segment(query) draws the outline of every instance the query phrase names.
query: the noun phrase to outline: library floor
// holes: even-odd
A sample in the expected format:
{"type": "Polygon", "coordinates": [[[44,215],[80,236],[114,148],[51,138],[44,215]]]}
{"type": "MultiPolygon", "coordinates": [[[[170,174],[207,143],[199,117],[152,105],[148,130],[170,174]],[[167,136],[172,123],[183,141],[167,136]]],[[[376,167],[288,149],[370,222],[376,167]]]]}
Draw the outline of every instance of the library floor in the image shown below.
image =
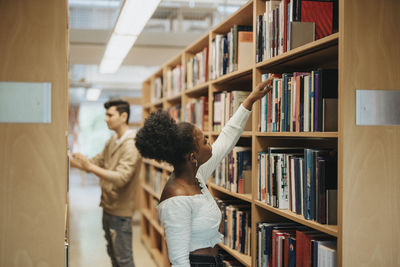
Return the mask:
{"type": "MultiPolygon", "coordinates": [[[[88,174],[82,179],[80,170],[71,169],[69,186],[70,222],[70,242],[69,267],[112,267],[111,262],[107,254],[105,241],[101,223],[102,210],[99,206],[100,194],[100,188],[98,184],[98,178],[93,175],[88,174]]],[[[149,253],[140,240],[140,213],[136,212],[133,222],[133,254],[136,267],[156,267],[156,264],[151,257],[149,253]]]]}

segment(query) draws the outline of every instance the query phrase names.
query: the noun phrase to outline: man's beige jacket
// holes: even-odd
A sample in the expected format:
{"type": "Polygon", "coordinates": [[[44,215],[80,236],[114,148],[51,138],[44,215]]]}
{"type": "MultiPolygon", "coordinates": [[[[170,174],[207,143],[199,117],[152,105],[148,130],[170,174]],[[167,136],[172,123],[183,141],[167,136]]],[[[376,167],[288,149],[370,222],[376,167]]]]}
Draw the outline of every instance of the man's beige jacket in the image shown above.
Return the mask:
{"type": "Polygon", "coordinates": [[[106,179],[100,179],[101,190],[102,189],[100,206],[108,213],[112,215],[127,217],[131,217],[133,215],[135,208],[139,183],[139,178],[141,163],[141,158],[139,153],[135,146],[134,138],[136,133],[132,132],[125,137],[121,143],[117,143],[117,134],[113,135],[107,142],[102,152],[89,160],[98,166],[107,170],[108,174],[106,179]]]}

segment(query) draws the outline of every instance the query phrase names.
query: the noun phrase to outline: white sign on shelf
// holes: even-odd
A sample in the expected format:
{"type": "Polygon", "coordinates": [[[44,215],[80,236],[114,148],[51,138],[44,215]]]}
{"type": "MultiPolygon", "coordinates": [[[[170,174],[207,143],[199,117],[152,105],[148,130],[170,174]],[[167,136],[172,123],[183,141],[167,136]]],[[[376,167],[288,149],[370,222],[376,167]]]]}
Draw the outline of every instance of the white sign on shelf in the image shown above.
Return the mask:
{"type": "Polygon", "coordinates": [[[51,123],[51,83],[27,82],[0,82],[0,123],[51,123]]]}
{"type": "Polygon", "coordinates": [[[364,90],[356,89],[356,125],[361,126],[375,126],[396,125],[400,125],[400,90],[364,90]]]}

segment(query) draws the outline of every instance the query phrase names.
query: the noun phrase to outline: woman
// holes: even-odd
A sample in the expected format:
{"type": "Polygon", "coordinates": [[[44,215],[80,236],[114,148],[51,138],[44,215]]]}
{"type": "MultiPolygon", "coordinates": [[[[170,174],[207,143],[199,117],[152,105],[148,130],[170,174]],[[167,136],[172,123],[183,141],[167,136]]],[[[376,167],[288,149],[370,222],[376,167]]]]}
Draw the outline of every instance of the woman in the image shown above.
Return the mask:
{"type": "Polygon", "coordinates": [[[174,170],[163,190],[158,208],[159,216],[164,227],[169,257],[172,266],[196,266],[196,264],[204,264],[200,266],[222,266],[221,259],[218,255],[218,249],[215,245],[221,241],[223,236],[218,231],[221,219],[221,213],[215,201],[206,187],[206,182],[221,160],[233,149],[243,130],[250,115],[253,103],[261,98],[271,89],[272,77],[259,84],[256,88],[245,100],[222,130],[219,136],[212,146],[199,128],[190,123],[185,122],[176,124],[165,111],[152,112],[145,122],[144,127],[139,130],[136,136],[136,146],[143,157],[150,158],[160,161],[165,161],[173,165],[174,170]]]}

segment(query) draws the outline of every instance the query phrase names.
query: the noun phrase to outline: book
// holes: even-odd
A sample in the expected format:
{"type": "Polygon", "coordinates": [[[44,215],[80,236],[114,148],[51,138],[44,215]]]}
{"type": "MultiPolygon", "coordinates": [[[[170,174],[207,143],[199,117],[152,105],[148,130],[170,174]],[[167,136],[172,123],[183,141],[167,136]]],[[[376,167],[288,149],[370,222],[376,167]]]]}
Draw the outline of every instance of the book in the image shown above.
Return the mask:
{"type": "Polygon", "coordinates": [[[337,189],[328,189],[326,193],[326,202],[327,208],[326,206],[327,220],[327,224],[332,225],[337,225],[337,189]]]}
{"type": "MultiPolygon", "coordinates": [[[[238,69],[238,36],[239,32],[243,31],[252,32],[253,29],[252,26],[243,25],[239,25],[235,24],[233,27],[232,33],[233,51],[232,59],[233,65],[233,71],[239,70],[238,69]]],[[[252,57],[251,54],[250,57],[252,57]]]]}
{"type": "Polygon", "coordinates": [[[306,22],[292,21],[289,28],[288,35],[288,39],[287,50],[291,50],[300,46],[311,42],[315,40],[315,23],[311,22],[306,22]]]}
{"type": "MultiPolygon", "coordinates": [[[[318,79],[317,83],[315,87],[314,119],[314,131],[322,131],[323,125],[323,100],[328,98],[331,99],[338,99],[338,73],[337,69],[321,69],[321,68],[316,71],[318,74],[318,79]]],[[[333,113],[332,116],[336,116],[333,113]]]]}
{"type": "Polygon", "coordinates": [[[300,11],[301,9],[300,21],[305,22],[315,22],[315,39],[317,40],[333,33],[333,0],[302,0],[298,2],[301,4],[300,11]]]}
{"type": "Polygon", "coordinates": [[[323,98],[322,113],[322,131],[325,132],[334,132],[338,130],[338,99],[332,98],[325,98],[324,100],[323,98]]]}
{"type": "Polygon", "coordinates": [[[301,230],[296,230],[296,267],[310,267],[311,265],[311,240],[315,239],[322,240],[331,239],[332,237],[325,234],[324,233],[313,230],[303,230],[299,229],[301,230]]]}
{"type": "Polygon", "coordinates": [[[294,236],[290,236],[289,241],[289,246],[288,265],[286,266],[291,267],[296,267],[296,237],[294,236]]]}
{"type": "Polygon", "coordinates": [[[252,60],[253,42],[253,32],[247,31],[242,31],[238,32],[238,63],[237,61],[238,66],[238,70],[241,70],[247,68],[251,66],[253,62],[252,60]]]}
{"type": "Polygon", "coordinates": [[[338,243],[330,241],[332,242],[325,242],[318,245],[318,253],[317,260],[318,258],[317,266],[332,267],[336,267],[337,265],[337,244],[338,243]]]}

